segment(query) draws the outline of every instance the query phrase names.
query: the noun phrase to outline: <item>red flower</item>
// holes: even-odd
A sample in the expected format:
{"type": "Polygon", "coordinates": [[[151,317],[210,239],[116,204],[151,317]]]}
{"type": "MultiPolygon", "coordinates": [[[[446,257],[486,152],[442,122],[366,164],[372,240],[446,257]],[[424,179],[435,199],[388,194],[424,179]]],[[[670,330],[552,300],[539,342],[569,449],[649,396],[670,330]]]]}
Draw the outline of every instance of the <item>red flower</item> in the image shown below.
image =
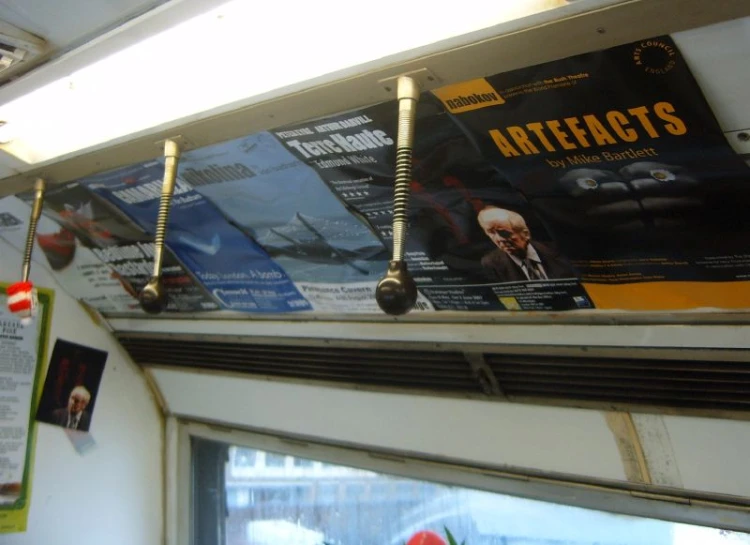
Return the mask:
{"type": "Polygon", "coordinates": [[[407,543],[407,545],[446,545],[445,540],[439,535],[433,532],[429,531],[420,531],[412,536],[407,543]]]}

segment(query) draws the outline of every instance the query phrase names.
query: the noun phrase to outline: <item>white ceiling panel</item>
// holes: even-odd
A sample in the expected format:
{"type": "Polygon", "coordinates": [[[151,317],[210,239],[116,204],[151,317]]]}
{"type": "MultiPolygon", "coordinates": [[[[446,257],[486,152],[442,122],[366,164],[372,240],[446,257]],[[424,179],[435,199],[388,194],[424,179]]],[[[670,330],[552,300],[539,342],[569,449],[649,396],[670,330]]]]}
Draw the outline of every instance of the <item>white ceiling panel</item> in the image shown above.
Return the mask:
{"type": "Polygon", "coordinates": [[[687,60],[694,75],[710,104],[717,119],[724,130],[728,132],[742,130],[750,128],[750,107],[748,107],[748,86],[750,79],[748,75],[747,64],[750,57],[750,17],[739,19],[675,34],[673,38],[687,60]]]}
{"type": "MultiPolygon", "coordinates": [[[[657,3],[646,0],[586,0],[533,16],[423,47],[265,93],[139,131],[134,132],[45,161],[41,160],[24,165],[23,173],[1,179],[0,194],[13,193],[28,188],[35,175],[43,175],[55,183],[150,158],[157,154],[154,142],[178,133],[198,147],[312,117],[319,117],[391,98],[378,83],[379,79],[407,71],[427,67],[445,84],[617,45],[646,37],[704,27],[712,49],[711,58],[706,60],[713,65],[724,64],[720,70],[744,74],[735,57],[719,64],[715,60],[721,51],[738,46],[728,42],[729,34],[719,26],[711,28],[706,25],[750,15],[750,4],[745,0],[727,0],[706,10],[704,0],[667,0],[657,3]],[[560,34],[572,38],[560,42],[560,34]],[[530,41],[540,46],[528,48],[530,41]]],[[[220,4],[224,0],[172,0],[134,21],[0,88],[0,104],[6,103],[69,75],[72,71],[91,64],[220,4]]],[[[738,123],[726,123],[727,119],[744,119],[734,111],[744,105],[732,101],[732,111],[718,115],[725,127],[734,128],[738,123]]],[[[689,31],[680,41],[690,49],[693,41],[689,31]]],[[[731,33],[733,41],[746,39],[741,31],[731,33]]],[[[702,60],[690,64],[699,73],[702,60]]],[[[708,93],[711,104],[721,103],[708,93]]],[[[692,51],[685,51],[692,62],[692,51]]],[[[23,6],[24,0],[13,0],[23,6]]]]}
{"type": "Polygon", "coordinates": [[[165,0],[50,0],[0,0],[0,19],[45,39],[57,51],[64,50],[82,43],[136,15],[140,14],[165,0]]]}

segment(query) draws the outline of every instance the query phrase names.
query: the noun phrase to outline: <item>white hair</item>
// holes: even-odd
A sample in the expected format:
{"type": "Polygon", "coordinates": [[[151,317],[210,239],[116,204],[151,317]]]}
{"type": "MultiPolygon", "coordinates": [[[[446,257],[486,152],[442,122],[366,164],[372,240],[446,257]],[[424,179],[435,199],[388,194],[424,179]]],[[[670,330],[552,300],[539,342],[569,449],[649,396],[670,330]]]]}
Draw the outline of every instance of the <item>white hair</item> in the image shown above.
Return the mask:
{"type": "Polygon", "coordinates": [[[498,214],[509,222],[514,231],[519,232],[529,231],[525,219],[521,215],[516,212],[491,205],[488,205],[481,210],[478,215],[477,218],[480,223],[482,222],[482,217],[489,213],[493,213],[498,214]]]}
{"type": "Polygon", "coordinates": [[[91,400],[91,395],[87,388],[81,385],[79,385],[72,389],[69,397],[71,397],[76,393],[80,394],[81,395],[86,398],[87,402],[91,400]]]}

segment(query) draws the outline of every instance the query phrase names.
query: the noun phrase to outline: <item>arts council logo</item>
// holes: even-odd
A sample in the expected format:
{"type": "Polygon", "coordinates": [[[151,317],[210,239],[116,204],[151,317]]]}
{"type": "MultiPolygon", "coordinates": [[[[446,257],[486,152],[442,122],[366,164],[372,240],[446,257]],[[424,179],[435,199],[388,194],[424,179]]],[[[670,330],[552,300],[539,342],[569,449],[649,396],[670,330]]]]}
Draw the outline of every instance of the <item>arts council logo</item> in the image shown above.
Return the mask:
{"type": "Polygon", "coordinates": [[[633,53],[633,59],[636,65],[642,67],[646,73],[656,75],[666,74],[672,70],[677,64],[677,52],[675,47],[666,42],[656,39],[640,41],[635,47],[633,53]]]}

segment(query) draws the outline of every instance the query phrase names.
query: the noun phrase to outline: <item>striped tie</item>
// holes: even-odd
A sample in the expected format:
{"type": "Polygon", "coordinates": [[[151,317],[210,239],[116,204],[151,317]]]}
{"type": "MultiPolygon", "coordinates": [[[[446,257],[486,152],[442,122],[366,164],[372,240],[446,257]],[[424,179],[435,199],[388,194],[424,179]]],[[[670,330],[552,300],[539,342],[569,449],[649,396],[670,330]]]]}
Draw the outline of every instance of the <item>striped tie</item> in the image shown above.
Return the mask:
{"type": "Polygon", "coordinates": [[[524,264],[526,268],[528,276],[530,280],[535,280],[543,278],[537,267],[536,262],[528,258],[524,259],[524,264]]]}

